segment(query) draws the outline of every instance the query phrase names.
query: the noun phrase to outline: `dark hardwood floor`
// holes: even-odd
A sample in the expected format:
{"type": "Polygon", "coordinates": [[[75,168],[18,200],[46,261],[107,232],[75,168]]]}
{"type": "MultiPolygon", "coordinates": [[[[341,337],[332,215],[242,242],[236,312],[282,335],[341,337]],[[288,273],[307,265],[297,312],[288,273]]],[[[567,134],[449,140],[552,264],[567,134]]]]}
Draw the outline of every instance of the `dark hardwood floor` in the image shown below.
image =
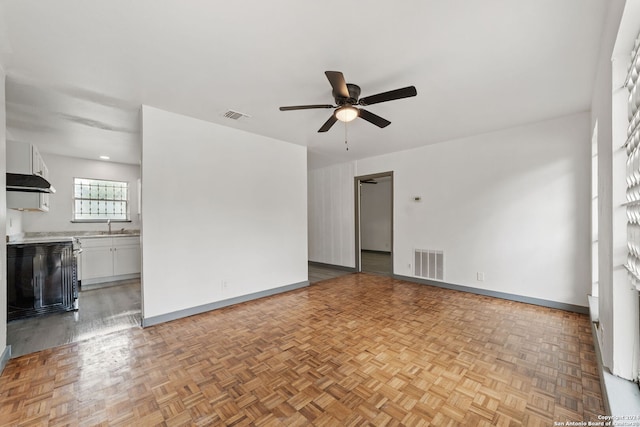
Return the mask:
{"type": "Polygon", "coordinates": [[[308,269],[308,275],[309,283],[312,284],[325,280],[343,276],[349,274],[354,274],[351,272],[327,266],[310,263],[308,269]]]}
{"type": "Polygon", "coordinates": [[[391,253],[385,252],[362,250],[361,253],[361,270],[362,272],[392,276],[392,260],[391,253]]]}
{"type": "Polygon", "coordinates": [[[603,411],[589,316],[400,281],[379,275],[348,274],[301,289],[146,328],[132,328],[11,359],[0,378],[0,425],[115,425],[166,425],[288,426],[295,425],[390,425],[549,426],[556,422],[596,420],[603,411]]]}
{"type": "Polygon", "coordinates": [[[75,312],[56,313],[40,317],[36,317],[12,321],[7,324],[7,343],[12,346],[12,356],[15,357],[64,344],[88,339],[97,336],[141,325],[141,292],[139,279],[111,283],[112,285],[80,291],[78,300],[79,310],[75,312]]]}

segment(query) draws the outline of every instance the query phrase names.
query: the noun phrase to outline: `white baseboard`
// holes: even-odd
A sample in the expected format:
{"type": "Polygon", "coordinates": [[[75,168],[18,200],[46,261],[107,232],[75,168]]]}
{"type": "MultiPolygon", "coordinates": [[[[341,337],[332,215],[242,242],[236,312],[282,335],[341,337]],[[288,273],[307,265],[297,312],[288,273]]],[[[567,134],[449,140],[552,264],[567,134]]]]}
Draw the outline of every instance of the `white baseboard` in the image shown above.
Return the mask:
{"type": "Polygon", "coordinates": [[[147,327],[181,318],[190,316],[233,305],[273,295],[309,286],[308,280],[301,282],[262,291],[225,300],[219,301],[165,314],[142,319],[142,326],[147,327]]]}

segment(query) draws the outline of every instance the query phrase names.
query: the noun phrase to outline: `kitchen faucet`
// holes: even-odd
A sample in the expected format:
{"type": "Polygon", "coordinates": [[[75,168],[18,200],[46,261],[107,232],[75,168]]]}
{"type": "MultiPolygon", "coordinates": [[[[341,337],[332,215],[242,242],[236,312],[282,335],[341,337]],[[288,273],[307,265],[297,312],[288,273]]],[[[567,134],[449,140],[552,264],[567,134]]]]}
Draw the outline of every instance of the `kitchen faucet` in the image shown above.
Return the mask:
{"type": "Polygon", "coordinates": [[[109,219],[107,220],[108,230],[108,234],[110,235],[112,234],[111,225],[111,220],[109,219]]]}

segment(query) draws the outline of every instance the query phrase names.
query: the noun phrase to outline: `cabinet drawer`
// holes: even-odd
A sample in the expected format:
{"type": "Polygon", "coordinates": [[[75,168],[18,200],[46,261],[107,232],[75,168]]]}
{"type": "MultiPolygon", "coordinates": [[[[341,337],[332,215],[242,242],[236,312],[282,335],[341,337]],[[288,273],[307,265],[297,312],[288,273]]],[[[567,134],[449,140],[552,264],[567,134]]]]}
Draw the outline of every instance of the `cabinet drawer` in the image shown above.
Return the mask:
{"type": "Polygon", "coordinates": [[[103,247],[112,247],[112,237],[99,237],[97,238],[83,238],[79,239],[82,248],[103,247]]]}
{"type": "Polygon", "coordinates": [[[139,245],[140,243],[140,237],[138,236],[129,236],[125,237],[113,237],[113,246],[118,247],[122,246],[126,246],[139,245]]]}

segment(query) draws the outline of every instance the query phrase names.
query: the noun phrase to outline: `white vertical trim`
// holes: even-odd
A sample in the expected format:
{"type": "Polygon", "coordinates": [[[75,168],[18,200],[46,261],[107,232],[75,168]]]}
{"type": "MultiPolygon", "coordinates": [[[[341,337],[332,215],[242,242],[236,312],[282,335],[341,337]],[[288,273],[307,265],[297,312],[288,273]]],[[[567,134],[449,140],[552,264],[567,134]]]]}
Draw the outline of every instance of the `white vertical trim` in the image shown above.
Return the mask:
{"type": "MultiPolygon", "coordinates": [[[[7,270],[6,262],[7,258],[6,245],[2,244],[0,247],[0,346],[0,373],[4,366],[12,350],[7,345],[7,278],[6,274],[7,270]]],[[[5,87],[6,72],[0,63],[0,153],[3,159],[6,159],[6,114],[5,87]]],[[[1,160],[0,165],[0,229],[6,230],[6,218],[7,214],[6,203],[6,162],[1,160]]]]}

